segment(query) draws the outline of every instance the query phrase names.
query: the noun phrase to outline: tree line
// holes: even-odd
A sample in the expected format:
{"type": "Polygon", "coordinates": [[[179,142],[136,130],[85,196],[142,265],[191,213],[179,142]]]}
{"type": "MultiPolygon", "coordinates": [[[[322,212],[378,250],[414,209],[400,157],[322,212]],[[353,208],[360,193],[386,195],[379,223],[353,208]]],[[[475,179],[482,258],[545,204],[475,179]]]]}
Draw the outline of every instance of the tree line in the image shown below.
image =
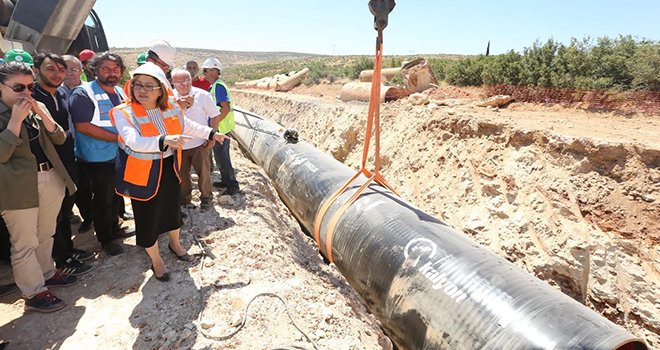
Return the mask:
{"type": "Polygon", "coordinates": [[[502,85],[531,86],[547,88],[567,88],[597,90],[617,90],[660,91],[660,42],[644,39],[638,40],[630,36],[620,36],[614,39],[604,37],[594,40],[587,38],[580,40],[573,38],[568,46],[551,39],[543,43],[537,40],[531,47],[524,49],[521,54],[512,50],[504,54],[489,56],[483,55],[473,56],[456,61],[430,61],[439,80],[445,80],[450,84],[460,86],[484,86],[502,85]]]}

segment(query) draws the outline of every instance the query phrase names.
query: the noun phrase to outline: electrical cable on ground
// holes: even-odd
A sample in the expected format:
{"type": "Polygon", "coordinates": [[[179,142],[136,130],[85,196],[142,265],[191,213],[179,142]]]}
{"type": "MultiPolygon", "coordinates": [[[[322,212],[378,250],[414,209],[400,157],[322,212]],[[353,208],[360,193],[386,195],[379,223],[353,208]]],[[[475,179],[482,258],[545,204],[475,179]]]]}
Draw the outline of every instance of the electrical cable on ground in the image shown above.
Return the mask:
{"type": "MultiPolygon", "coordinates": [[[[227,340],[236,335],[244,327],[247,322],[249,308],[253,301],[262,296],[267,296],[275,298],[281,301],[284,306],[286,313],[292,324],[305,338],[312,345],[314,349],[319,350],[314,342],[295,322],[289,311],[286,301],[277,294],[268,292],[260,293],[252,297],[249,301],[244,310],[242,318],[238,327],[227,335],[222,336],[218,336],[210,334],[201,326],[205,307],[205,299],[203,290],[201,286],[205,284],[206,280],[204,276],[204,259],[207,255],[201,242],[193,232],[194,224],[194,218],[193,213],[190,208],[186,208],[190,222],[188,229],[189,234],[201,251],[199,271],[200,278],[200,298],[201,306],[196,325],[198,330],[205,338],[213,340],[222,341],[227,340]]],[[[297,345],[285,345],[270,349],[273,350],[308,350],[307,348],[297,345]]],[[[209,285],[215,285],[215,282],[211,284],[209,285]]]]}

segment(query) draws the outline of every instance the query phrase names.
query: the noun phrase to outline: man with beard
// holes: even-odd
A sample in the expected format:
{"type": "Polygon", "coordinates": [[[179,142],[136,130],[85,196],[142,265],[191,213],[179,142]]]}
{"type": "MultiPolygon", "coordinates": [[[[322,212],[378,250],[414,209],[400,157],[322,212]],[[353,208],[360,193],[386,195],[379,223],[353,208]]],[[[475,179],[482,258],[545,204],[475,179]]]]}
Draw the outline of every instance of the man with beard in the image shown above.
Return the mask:
{"type": "Polygon", "coordinates": [[[208,92],[210,88],[210,82],[206,81],[204,78],[199,76],[199,66],[197,62],[193,60],[189,60],[186,64],[185,68],[190,74],[192,78],[192,86],[203,90],[208,92]]]}
{"type": "MultiPolygon", "coordinates": [[[[67,137],[64,144],[54,146],[57,152],[71,178],[76,182],[77,174],[77,168],[75,163],[74,150],[73,130],[65,98],[65,91],[61,87],[66,71],[66,63],[60,56],[49,53],[40,53],[34,59],[34,70],[37,77],[37,85],[32,93],[35,100],[44,103],[54,120],[63,128],[67,137]]],[[[63,274],[72,275],[81,275],[90,271],[93,266],[80,262],[93,257],[93,253],[87,251],[74,249],[73,244],[70,216],[75,200],[75,195],[67,190],[64,197],[58,216],[53,245],[53,258],[57,267],[63,274]]]]}
{"type": "Polygon", "coordinates": [[[95,55],[90,64],[97,78],[73,90],[70,96],[68,105],[75,128],[75,135],[76,155],[80,169],[89,178],[93,197],[93,223],[97,238],[101,244],[104,251],[110,255],[117,255],[123,252],[122,246],[115,242],[115,239],[127,237],[127,233],[119,228],[117,207],[113,204],[115,194],[114,187],[114,163],[117,152],[117,130],[112,124],[108,114],[111,109],[125,99],[124,93],[117,85],[125,69],[123,61],[120,56],[107,52],[95,55]]]}

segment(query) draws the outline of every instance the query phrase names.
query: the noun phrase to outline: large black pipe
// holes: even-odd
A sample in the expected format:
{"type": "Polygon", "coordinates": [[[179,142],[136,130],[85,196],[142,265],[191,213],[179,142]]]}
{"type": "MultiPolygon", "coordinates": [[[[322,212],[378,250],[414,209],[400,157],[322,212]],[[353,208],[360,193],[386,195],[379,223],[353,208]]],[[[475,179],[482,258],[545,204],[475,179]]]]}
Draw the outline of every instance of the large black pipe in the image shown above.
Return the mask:
{"type": "MultiPolygon", "coordinates": [[[[332,244],[332,253],[336,266],[361,296],[369,309],[379,320],[395,344],[402,349],[646,349],[645,344],[622,328],[519,268],[383,188],[372,186],[349,207],[336,226],[332,244]]],[[[282,127],[240,110],[235,110],[237,124],[234,135],[255,161],[265,169],[286,204],[308,232],[313,232],[315,216],[322,203],[353,175],[354,171],[305,142],[289,144],[281,136],[282,127]]],[[[321,251],[327,258],[325,226],[339,206],[358,186],[354,186],[331,206],[321,226],[321,251]]],[[[366,180],[361,178],[358,185],[366,180]]]]}

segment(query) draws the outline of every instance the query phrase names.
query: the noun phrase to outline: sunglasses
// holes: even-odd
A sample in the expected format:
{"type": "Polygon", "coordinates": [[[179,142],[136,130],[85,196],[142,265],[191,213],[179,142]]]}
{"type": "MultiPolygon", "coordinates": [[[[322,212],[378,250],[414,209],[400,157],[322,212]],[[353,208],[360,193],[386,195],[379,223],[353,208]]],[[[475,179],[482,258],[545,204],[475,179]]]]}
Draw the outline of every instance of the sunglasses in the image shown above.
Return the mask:
{"type": "Polygon", "coordinates": [[[26,85],[22,84],[17,84],[13,86],[11,86],[3,82],[0,83],[8,87],[13,91],[17,93],[19,93],[25,91],[26,89],[32,92],[36,86],[36,83],[34,82],[26,85]]]}

